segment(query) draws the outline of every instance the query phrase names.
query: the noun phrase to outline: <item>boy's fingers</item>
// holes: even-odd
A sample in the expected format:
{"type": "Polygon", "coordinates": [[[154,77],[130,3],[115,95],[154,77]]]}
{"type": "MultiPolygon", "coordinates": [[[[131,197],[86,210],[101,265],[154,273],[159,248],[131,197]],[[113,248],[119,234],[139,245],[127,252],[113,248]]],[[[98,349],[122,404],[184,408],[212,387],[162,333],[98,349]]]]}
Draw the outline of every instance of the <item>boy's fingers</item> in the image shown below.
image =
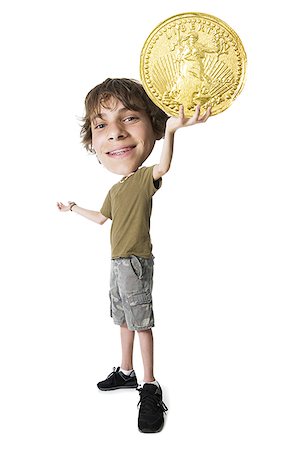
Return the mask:
{"type": "Polygon", "coordinates": [[[191,116],[188,120],[188,125],[192,125],[198,122],[199,122],[200,106],[201,105],[197,105],[194,113],[193,116],[191,116]]]}
{"type": "Polygon", "coordinates": [[[204,115],[203,115],[201,119],[202,121],[206,121],[210,115],[211,111],[211,107],[209,108],[208,108],[204,115]]]}
{"type": "Polygon", "coordinates": [[[184,106],[182,105],[180,105],[179,110],[179,118],[183,119],[184,117],[184,106]]]}
{"type": "Polygon", "coordinates": [[[211,105],[209,108],[208,107],[206,111],[198,120],[198,122],[205,122],[207,120],[211,113],[211,105]]]}
{"type": "Polygon", "coordinates": [[[193,119],[196,120],[198,120],[200,112],[200,105],[197,105],[195,111],[194,116],[193,114],[193,119]]]}

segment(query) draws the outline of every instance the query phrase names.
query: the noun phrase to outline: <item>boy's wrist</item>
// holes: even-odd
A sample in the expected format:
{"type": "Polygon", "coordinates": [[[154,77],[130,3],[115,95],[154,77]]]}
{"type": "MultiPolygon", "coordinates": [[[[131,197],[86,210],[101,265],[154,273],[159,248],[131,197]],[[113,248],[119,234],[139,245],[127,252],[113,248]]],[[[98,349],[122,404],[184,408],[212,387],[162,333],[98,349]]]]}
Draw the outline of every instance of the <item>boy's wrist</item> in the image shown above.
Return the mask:
{"type": "Polygon", "coordinates": [[[70,205],[70,211],[72,211],[72,208],[75,206],[77,206],[75,202],[72,202],[70,205]]]}
{"type": "Polygon", "coordinates": [[[165,135],[173,136],[174,135],[176,130],[174,129],[170,129],[170,128],[166,126],[165,129],[165,135]]]}
{"type": "Polygon", "coordinates": [[[165,130],[164,139],[166,139],[170,141],[168,142],[173,142],[176,130],[174,129],[166,128],[165,130]]]}

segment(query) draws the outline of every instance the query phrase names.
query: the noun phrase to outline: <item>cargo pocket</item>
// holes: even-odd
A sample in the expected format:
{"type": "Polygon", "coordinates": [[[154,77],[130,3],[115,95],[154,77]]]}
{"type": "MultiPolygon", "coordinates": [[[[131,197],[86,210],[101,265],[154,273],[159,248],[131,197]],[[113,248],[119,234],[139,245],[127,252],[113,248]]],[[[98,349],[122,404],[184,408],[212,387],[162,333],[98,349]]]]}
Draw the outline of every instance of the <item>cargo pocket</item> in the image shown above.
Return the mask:
{"type": "Polygon", "coordinates": [[[129,298],[129,302],[130,306],[136,306],[146,304],[151,304],[152,302],[152,296],[149,290],[145,292],[138,293],[134,294],[131,294],[129,298]]]}
{"type": "Polygon", "coordinates": [[[130,306],[133,325],[136,329],[146,329],[150,328],[154,325],[154,321],[152,305],[152,296],[150,291],[144,291],[144,292],[133,294],[132,293],[128,299],[128,302],[130,306]]]}

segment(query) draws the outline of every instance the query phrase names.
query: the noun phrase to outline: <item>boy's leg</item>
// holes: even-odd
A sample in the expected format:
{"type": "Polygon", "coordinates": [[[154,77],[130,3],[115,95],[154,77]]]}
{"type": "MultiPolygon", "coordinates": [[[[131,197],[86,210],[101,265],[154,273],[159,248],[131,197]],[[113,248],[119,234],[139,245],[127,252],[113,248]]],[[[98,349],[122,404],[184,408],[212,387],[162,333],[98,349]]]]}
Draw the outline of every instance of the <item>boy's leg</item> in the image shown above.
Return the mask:
{"type": "Polygon", "coordinates": [[[139,390],[140,398],[138,405],[140,405],[138,419],[138,427],[141,432],[148,433],[160,432],[164,424],[164,413],[168,410],[162,400],[162,391],[159,383],[155,380],[153,370],[153,338],[152,329],[148,330],[138,332],[140,341],[140,345],[144,367],[144,382],[139,390]]]}
{"type": "Polygon", "coordinates": [[[135,332],[128,329],[126,324],[124,324],[120,326],[121,341],[122,353],[122,358],[121,369],[128,370],[132,370],[133,368],[133,351],[135,332]]]}
{"type": "Polygon", "coordinates": [[[128,330],[127,325],[125,324],[120,326],[121,341],[122,351],[122,362],[121,367],[115,368],[113,370],[106,379],[98,383],[97,385],[99,389],[105,391],[118,389],[123,388],[136,388],[138,385],[136,375],[133,369],[133,352],[134,338],[135,332],[128,330]]]}
{"type": "Polygon", "coordinates": [[[138,331],[139,338],[142,357],[144,369],[144,382],[146,383],[155,381],[153,370],[153,336],[152,329],[142,331],[138,331]]]}

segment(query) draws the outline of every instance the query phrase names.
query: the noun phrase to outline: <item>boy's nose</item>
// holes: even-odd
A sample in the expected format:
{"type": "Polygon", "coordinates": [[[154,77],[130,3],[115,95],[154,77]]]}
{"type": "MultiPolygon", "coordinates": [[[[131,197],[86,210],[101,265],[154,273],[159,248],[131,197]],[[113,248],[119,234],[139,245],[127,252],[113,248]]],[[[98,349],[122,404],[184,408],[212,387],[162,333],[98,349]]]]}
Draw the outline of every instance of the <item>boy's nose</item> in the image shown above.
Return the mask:
{"type": "Polygon", "coordinates": [[[116,125],[111,125],[108,131],[108,140],[119,140],[124,138],[127,136],[127,132],[126,131],[121,125],[122,124],[114,124],[116,125]]]}

